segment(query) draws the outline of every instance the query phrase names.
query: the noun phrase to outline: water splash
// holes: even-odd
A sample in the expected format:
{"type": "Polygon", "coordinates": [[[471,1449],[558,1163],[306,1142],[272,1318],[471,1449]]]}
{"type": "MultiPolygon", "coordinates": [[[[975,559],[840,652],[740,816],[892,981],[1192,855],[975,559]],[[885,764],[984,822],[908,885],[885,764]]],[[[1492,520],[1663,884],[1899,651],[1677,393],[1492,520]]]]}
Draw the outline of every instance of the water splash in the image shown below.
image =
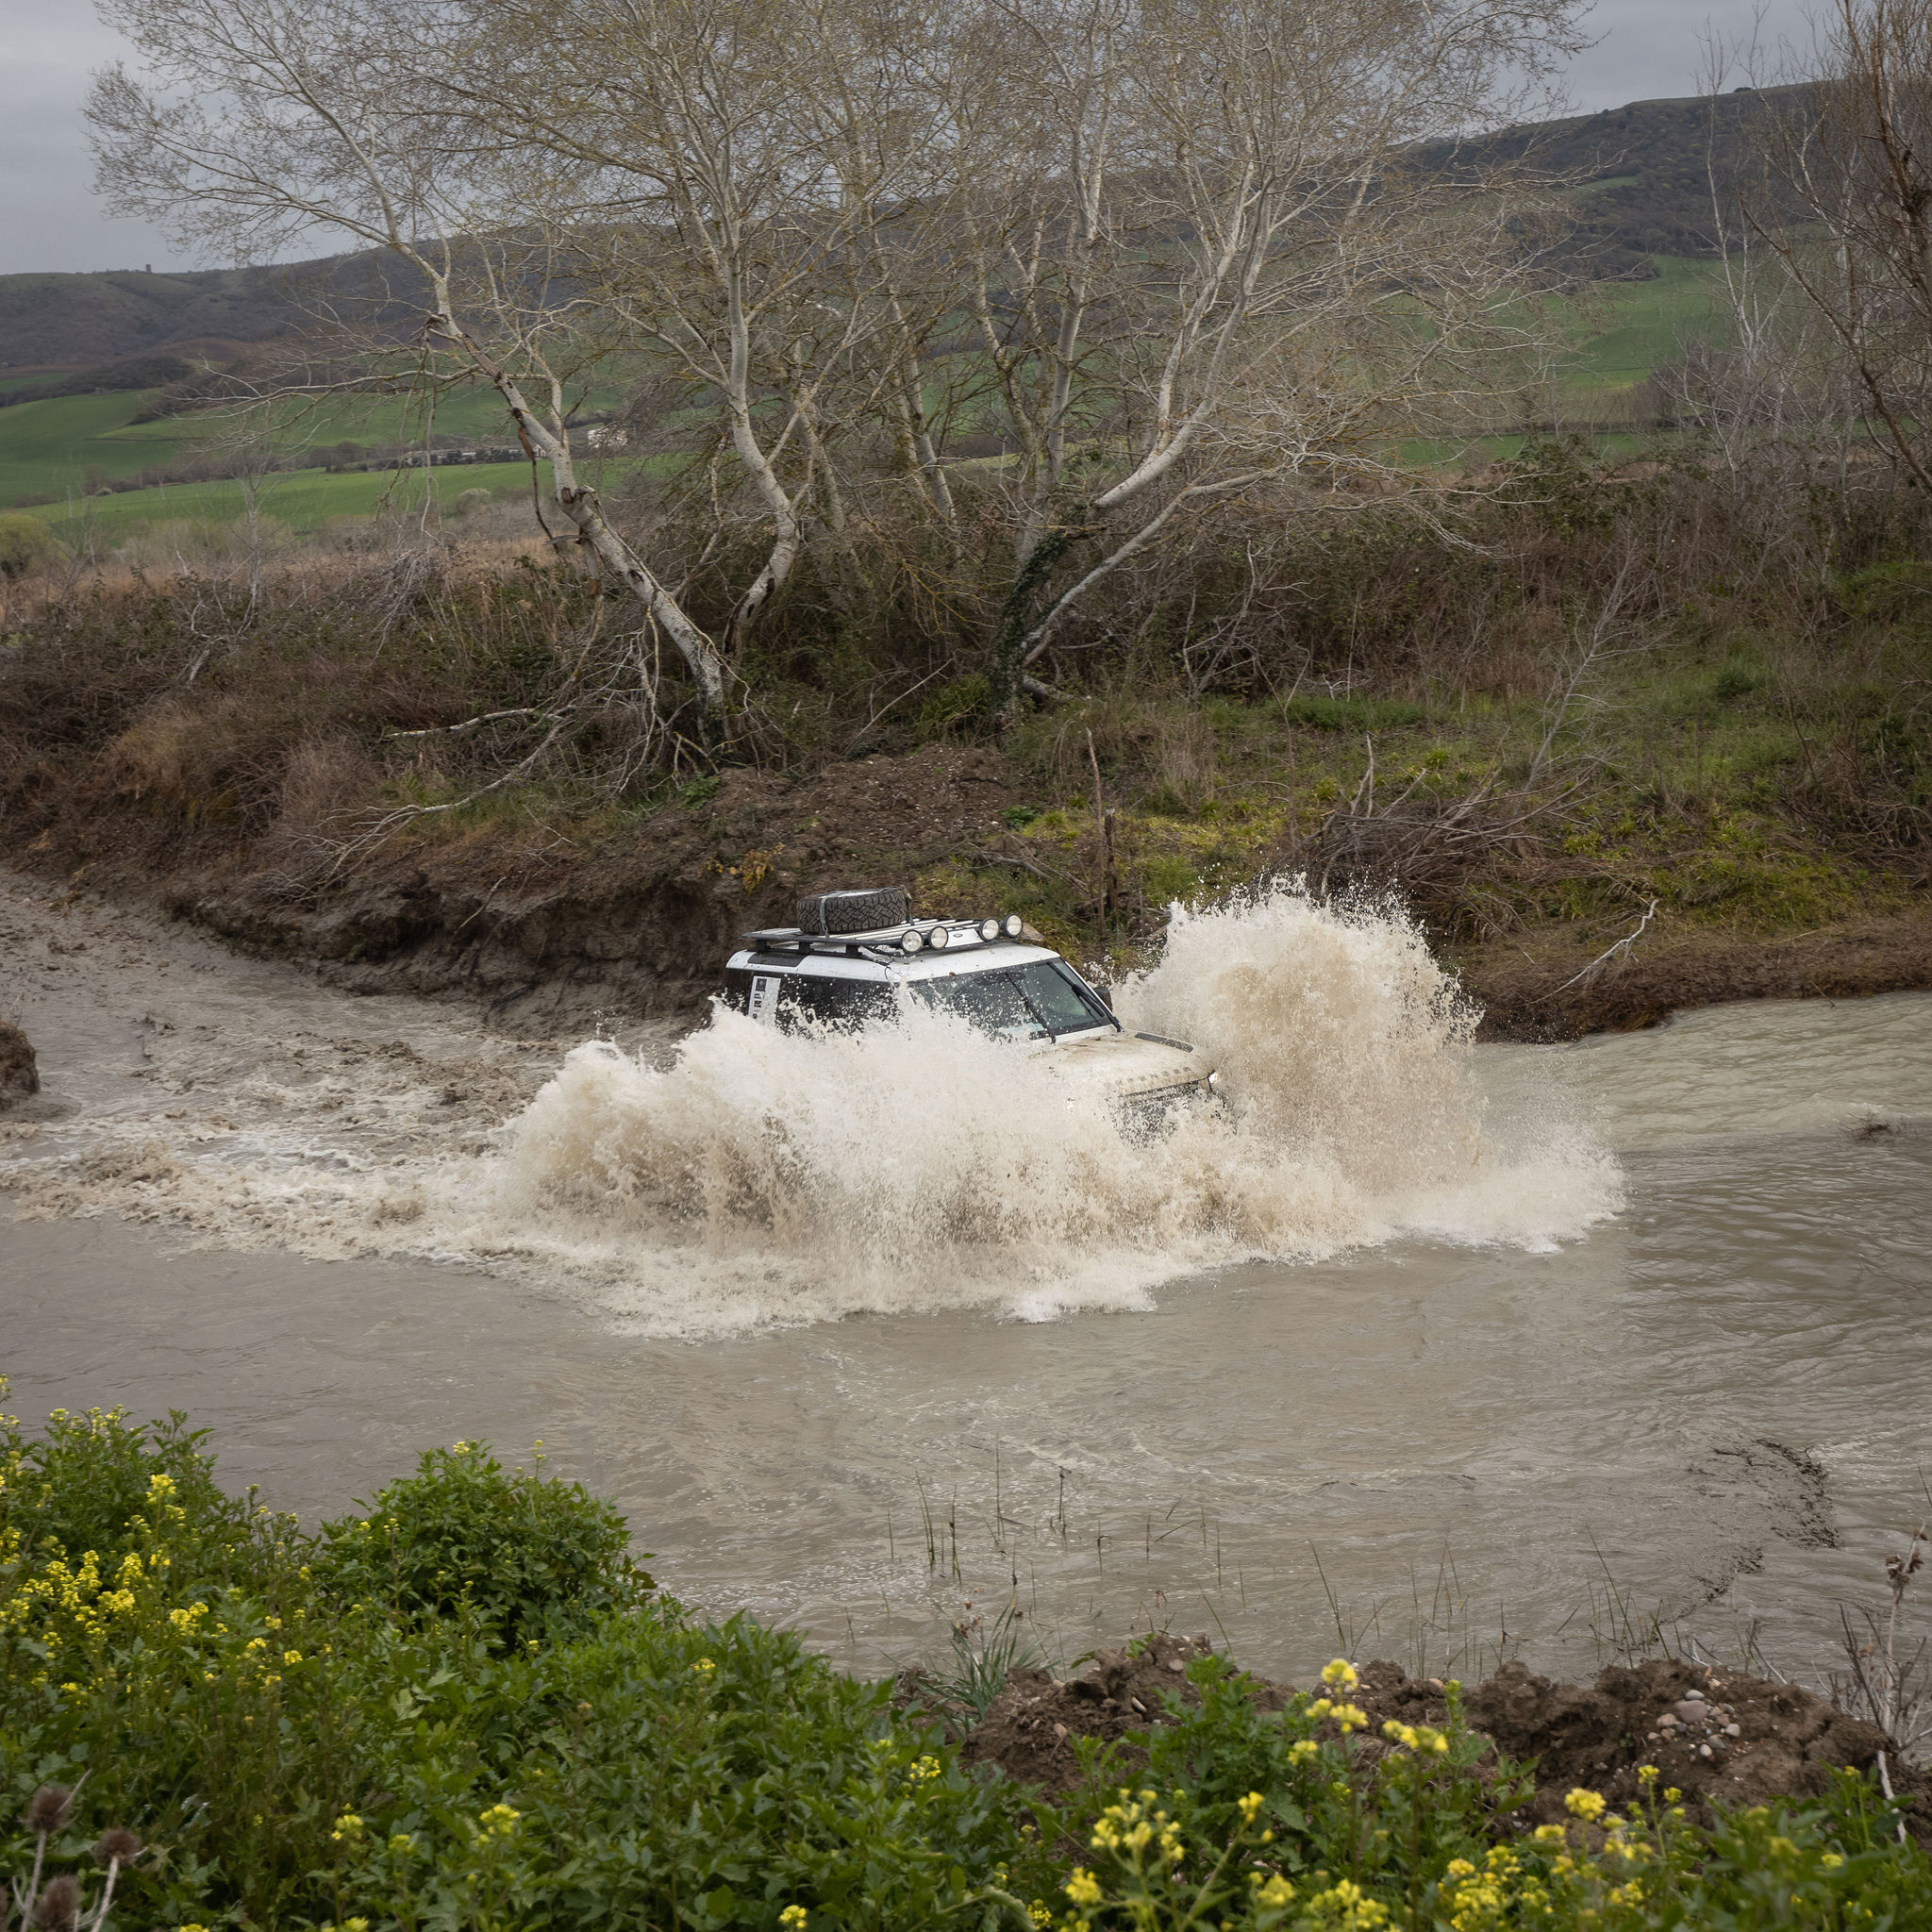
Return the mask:
{"type": "Polygon", "coordinates": [[[502,1210],[565,1264],[605,1274],[632,1319],[672,1327],[776,1319],[989,1304],[1030,1319],[1075,1308],[1145,1307],[1150,1288],[1180,1272],[1253,1259],[1312,1259],[1410,1232],[1542,1246],[1580,1232],[1621,1202],[1617,1168],[1585,1135],[1548,1121],[1491,1123],[1474,1074],[1474,1013],[1406,916],[1391,907],[1324,908],[1286,884],[1208,912],[1176,911],[1159,964],[1119,988],[1115,1003],[1128,1026],[1191,1039],[1224,1070],[1227,1105],[1184,1116],[1163,1139],[1134,1138],[1105,1111],[1071,1101],[1046,1053],[1028,1054],[923,1008],[857,1035],[783,1034],[722,1010],[661,1070],[603,1044],[579,1047],[510,1130],[502,1160],[502,1210]],[[636,1256],[669,1242],[683,1255],[691,1278],[681,1290],[636,1256]],[[728,1282],[728,1308],[706,1306],[707,1286],[728,1282]],[[611,1272],[608,1257],[626,1246],[635,1258],[611,1272]]]}
{"type": "MultiPolygon", "coordinates": [[[[610,1320],[650,1333],[699,1337],[783,1323],[982,1305],[1021,1319],[1148,1306],[1152,1289],[1179,1274],[1248,1260],[1310,1260],[1410,1235],[1541,1247],[1580,1233],[1622,1202],[1616,1163],[1583,1131],[1518,1109],[1495,1119],[1476,1079],[1473,1012],[1398,908],[1325,907],[1281,884],[1210,911],[1176,911],[1159,962],[1116,991],[1127,1026],[1191,1040],[1223,1070],[1226,1106],[1187,1115],[1162,1139],[1135,1138],[1100,1107],[1074,1098],[1044,1053],[985,1038],[958,1018],[916,1007],[860,1034],[787,1034],[722,1009],[660,1061],[599,1041],[575,1047],[535,1096],[484,1142],[458,1152],[437,1137],[427,1106],[416,1141],[330,1159],[325,1122],[312,1116],[204,1150],[178,1129],[167,1150],[136,1134],[24,1190],[29,1211],[74,1212],[76,1202],[181,1221],[225,1243],[290,1245],[308,1254],[432,1256],[562,1283],[610,1320]]],[[[400,1093],[386,1118],[410,1112],[400,1093]]]]}

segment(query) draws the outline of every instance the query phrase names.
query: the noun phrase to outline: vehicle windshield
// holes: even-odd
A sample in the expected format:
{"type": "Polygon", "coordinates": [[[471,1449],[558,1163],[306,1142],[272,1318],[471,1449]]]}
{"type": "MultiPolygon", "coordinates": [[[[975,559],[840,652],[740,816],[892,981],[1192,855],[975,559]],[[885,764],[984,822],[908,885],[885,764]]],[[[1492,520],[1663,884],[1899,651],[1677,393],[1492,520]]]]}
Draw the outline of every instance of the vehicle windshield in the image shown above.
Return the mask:
{"type": "Polygon", "coordinates": [[[1092,993],[1058,961],[1036,961],[999,971],[964,974],[916,982],[912,990],[929,1004],[942,1010],[958,1013],[982,1030],[1006,1039],[1039,1040],[1113,1024],[1110,1014],[1092,993]]]}

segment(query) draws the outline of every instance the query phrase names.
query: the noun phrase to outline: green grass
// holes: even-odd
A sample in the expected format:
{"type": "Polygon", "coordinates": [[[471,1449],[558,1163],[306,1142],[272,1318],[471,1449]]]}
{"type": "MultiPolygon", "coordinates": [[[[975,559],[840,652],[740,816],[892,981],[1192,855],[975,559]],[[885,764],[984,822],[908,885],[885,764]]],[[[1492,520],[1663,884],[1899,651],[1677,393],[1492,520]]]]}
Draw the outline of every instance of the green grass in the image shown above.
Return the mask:
{"type": "MultiPolygon", "coordinates": [[[[226,427],[221,418],[175,416],[140,424],[133,420],[154,399],[155,391],[32,400],[0,409],[0,508],[25,494],[59,498],[77,492],[91,468],[117,480],[182,463],[226,427]]],[[[492,391],[471,388],[439,397],[429,422],[422,399],[412,396],[332,398],[311,404],[291,404],[283,412],[283,434],[292,445],[324,448],[344,441],[381,446],[417,440],[428,425],[438,434],[502,443],[511,437],[505,407],[492,391]]],[[[115,518],[166,514],[222,515],[221,510],[115,510],[115,518]]],[[[305,528],[337,512],[305,513],[288,520],[305,528]]],[[[590,399],[595,407],[609,407],[615,393],[600,392],[590,399]]],[[[351,509],[374,505],[371,497],[349,504],[351,509]]],[[[495,487],[495,478],[475,477],[485,487],[495,487]]]]}
{"type": "MultiPolygon", "coordinates": [[[[244,511],[243,487],[237,481],[162,486],[90,499],[83,516],[63,502],[37,507],[31,513],[45,519],[59,540],[73,548],[84,541],[91,526],[95,544],[118,542],[142,526],[178,522],[212,526],[232,522],[244,511]]],[[[267,480],[261,502],[262,512],[297,532],[313,531],[339,517],[366,517],[386,505],[405,510],[422,508],[425,477],[421,471],[333,473],[310,470],[285,473],[267,480]]],[[[484,488],[502,495],[528,489],[527,465],[505,463],[440,467],[429,473],[439,506],[447,506],[467,490],[484,488]]]]}
{"type": "Polygon", "coordinates": [[[134,475],[146,467],[181,461],[207,429],[179,419],[130,428],[131,420],[151,397],[152,391],[125,392],[29,401],[0,410],[0,506],[24,494],[62,495],[71,489],[77,493],[88,469],[96,467],[114,479],[134,475]]]}
{"type": "Polygon", "coordinates": [[[1652,281],[1594,283],[1570,308],[1572,358],[1563,373],[1560,388],[1573,404],[1593,394],[1626,391],[1644,382],[1654,371],[1681,359],[1687,342],[1712,340],[1724,327],[1717,303],[1719,270],[1714,263],[1660,256],[1653,258],[1658,275],[1652,281]]]}
{"type": "MultiPolygon", "coordinates": [[[[0,410],[0,507],[30,494],[58,499],[42,510],[65,533],[77,534],[67,505],[92,469],[117,480],[185,461],[224,428],[218,420],[183,416],[136,424],[153,391],[23,402],[0,410]]],[[[1550,399],[1558,411],[1586,415],[1629,408],[1651,371],[1680,357],[1685,341],[1708,336],[1718,325],[1711,264],[1658,256],[1657,279],[1636,283],[1601,283],[1559,304],[1557,317],[1572,345],[1550,399]]],[[[430,420],[421,396],[343,397],[288,407],[282,431],[291,442],[321,449],[344,441],[377,446],[410,441],[430,426],[439,434],[498,441],[508,434],[503,405],[492,391],[471,387],[438,397],[430,420]]],[[[337,516],[368,514],[385,500],[422,501],[386,478],[298,473],[275,487],[273,513],[294,529],[310,530],[337,516]]],[[[118,496],[97,502],[90,515],[96,531],[111,535],[136,522],[169,520],[228,521],[242,508],[239,486],[208,484],[118,496]]],[[[441,502],[472,486],[504,490],[520,484],[519,466],[480,466],[441,473],[435,486],[441,502]]],[[[1426,463],[1454,459],[1464,447],[1438,440],[1413,440],[1401,446],[1405,460],[1426,463]]],[[[1502,435],[1482,438],[1470,451],[1486,461],[1507,458],[1521,447],[1521,438],[1502,435]]],[[[1641,441],[1610,433],[1605,446],[1620,454],[1637,454],[1641,441]]],[[[609,408],[616,391],[600,390],[586,396],[589,407],[609,408]]]]}

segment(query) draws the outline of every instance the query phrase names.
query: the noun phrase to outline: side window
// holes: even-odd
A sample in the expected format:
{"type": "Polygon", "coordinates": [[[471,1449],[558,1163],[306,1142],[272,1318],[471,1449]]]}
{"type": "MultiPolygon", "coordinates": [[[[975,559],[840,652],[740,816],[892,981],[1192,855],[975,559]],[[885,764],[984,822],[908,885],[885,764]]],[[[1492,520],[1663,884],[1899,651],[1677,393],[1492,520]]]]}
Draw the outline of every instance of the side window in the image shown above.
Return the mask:
{"type": "Polygon", "coordinates": [[[807,1023],[844,1029],[858,1027],[873,1020],[891,1017],[896,1008],[893,991],[884,983],[799,973],[786,975],[778,1006],[779,1024],[791,1025],[807,1023]]]}

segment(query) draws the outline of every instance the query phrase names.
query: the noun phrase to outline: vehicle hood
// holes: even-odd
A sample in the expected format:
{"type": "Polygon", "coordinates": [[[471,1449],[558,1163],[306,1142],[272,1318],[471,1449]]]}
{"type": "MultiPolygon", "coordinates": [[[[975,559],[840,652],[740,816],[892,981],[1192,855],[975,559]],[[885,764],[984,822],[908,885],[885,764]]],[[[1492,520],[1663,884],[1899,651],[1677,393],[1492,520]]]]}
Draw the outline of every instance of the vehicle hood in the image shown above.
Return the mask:
{"type": "Polygon", "coordinates": [[[1174,1044],[1126,1033],[1100,1033],[1039,1049],[1058,1076],[1081,1089],[1118,1097],[1146,1094],[1199,1084],[1214,1071],[1213,1059],[1198,1049],[1185,1050],[1174,1044]]]}

